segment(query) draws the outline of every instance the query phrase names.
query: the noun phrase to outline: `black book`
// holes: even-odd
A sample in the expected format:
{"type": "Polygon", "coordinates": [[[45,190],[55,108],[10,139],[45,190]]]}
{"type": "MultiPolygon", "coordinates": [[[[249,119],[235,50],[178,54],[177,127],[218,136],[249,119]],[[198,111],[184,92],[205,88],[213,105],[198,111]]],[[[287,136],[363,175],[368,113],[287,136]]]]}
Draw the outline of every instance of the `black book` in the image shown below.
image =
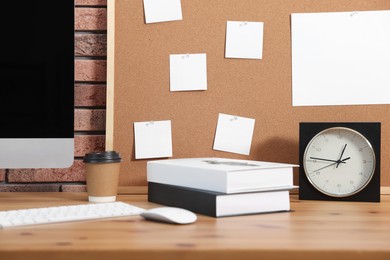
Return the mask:
{"type": "Polygon", "coordinates": [[[290,204],[289,189],[277,190],[270,190],[254,192],[229,194],[218,192],[197,189],[158,183],[148,182],[148,201],[167,206],[183,208],[194,212],[214,217],[219,217],[239,215],[264,213],[286,211],[290,211],[290,204]]]}

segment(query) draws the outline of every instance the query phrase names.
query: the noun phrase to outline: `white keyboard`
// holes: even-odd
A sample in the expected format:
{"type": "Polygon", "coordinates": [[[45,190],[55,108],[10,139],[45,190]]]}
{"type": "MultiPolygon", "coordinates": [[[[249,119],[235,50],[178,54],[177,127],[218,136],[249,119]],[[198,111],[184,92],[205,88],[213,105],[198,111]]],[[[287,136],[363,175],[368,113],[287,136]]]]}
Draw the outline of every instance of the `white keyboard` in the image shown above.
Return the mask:
{"type": "Polygon", "coordinates": [[[110,202],[108,203],[84,204],[80,205],[60,206],[55,207],[39,208],[25,209],[4,211],[0,211],[0,228],[4,228],[29,225],[43,224],[76,221],[98,219],[117,217],[136,215],[140,214],[145,210],[132,205],[120,202],[110,202]]]}

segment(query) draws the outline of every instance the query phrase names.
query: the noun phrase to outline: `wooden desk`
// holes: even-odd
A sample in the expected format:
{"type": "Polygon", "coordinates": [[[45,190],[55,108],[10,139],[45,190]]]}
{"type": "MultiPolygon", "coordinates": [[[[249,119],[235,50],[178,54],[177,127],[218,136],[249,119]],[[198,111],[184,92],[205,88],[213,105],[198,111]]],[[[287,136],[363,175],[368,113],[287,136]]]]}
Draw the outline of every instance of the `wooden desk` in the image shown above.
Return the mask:
{"type": "MultiPolygon", "coordinates": [[[[190,225],[172,225],[145,221],[137,216],[106,220],[43,225],[0,230],[0,259],[14,260],[21,259],[64,259],[68,260],[81,259],[110,259],[114,260],[131,259],[215,259],[219,260],[238,259],[301,259],[344,259],[390,259],[390,195],[382,195],[382,203],[359,203],[300,201],[293,194],[292,199],[293,212],[222,218],[218,219],[199,215],[198,222],[190,225]]],[[[82,193],[73,194],[65,193],[0,193],[0,210],[86,203],[86,194],[82,193]]],[[[146,202],[146,195],[120,195],[118,200],[149,209],[158,205],[146,202]]]]}

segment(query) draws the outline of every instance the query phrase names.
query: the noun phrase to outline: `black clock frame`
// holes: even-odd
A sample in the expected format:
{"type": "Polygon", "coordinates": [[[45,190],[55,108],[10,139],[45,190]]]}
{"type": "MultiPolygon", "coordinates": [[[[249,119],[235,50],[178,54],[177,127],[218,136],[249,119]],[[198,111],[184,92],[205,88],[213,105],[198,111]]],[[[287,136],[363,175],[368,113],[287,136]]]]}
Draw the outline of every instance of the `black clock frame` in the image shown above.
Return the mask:
{"type": "Polygon", "coordinates": [[[380,154],[381,132],[381,122],[301,122],[299,126],[299,163],[300,167],[299,174],[299,199],[304,200],[317,200],[340,201],[349,201],[372,202],[380,202],[380,154]],[[331,127],[343,127],[352,129],[362,134],[370,142],[375,153],[376,165],[372,178],[365,188],[364,188],[359,192],[350,196],[344,197],[333,197],[322,193],[313,186],[308,179],[304,171],[303,162],[303,158],[305,150],[312,138],[320,132],[331,127]]]}

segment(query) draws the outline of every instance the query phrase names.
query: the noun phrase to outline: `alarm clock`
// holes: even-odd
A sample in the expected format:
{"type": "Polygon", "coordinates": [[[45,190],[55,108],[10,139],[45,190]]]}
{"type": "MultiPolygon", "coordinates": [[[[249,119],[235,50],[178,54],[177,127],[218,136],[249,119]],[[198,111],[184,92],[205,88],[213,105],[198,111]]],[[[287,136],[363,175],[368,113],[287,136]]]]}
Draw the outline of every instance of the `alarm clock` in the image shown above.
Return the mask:
{"type": "Polygon", "coordinates": [[[300,123],[299,136],[299,150],[300,164],[299,187],[299,199],[318,200],[364,201],[369,202],[380,202],[380,123],[364,122],[336,123],[331,122],[325,123],[308,123],[300,123]]]}

